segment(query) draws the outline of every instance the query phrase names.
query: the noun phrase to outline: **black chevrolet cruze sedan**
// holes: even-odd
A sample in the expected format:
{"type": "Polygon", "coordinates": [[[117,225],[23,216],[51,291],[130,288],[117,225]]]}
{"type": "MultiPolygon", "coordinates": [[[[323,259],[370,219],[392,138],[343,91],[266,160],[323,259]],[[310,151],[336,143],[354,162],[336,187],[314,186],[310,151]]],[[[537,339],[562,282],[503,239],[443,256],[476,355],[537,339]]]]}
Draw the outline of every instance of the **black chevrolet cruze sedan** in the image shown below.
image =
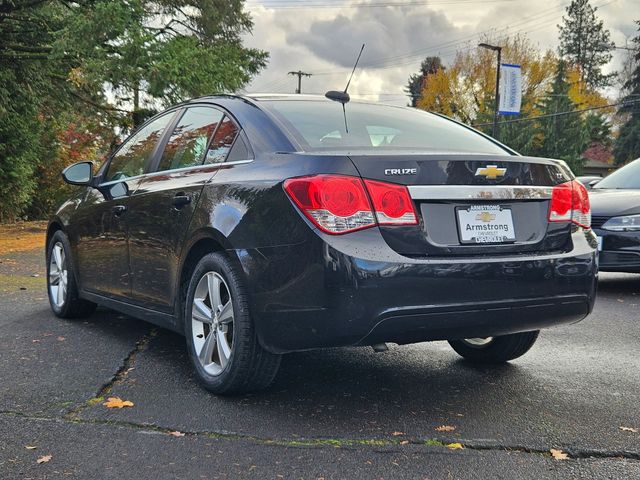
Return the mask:
{"type": "Polygon", "coordinates": [[[640,158],[621,168],[605,178],[595,183],[590,191],[590,197],[593,209],[593,228],[598,240],[599,258],[599,267],[601,271],[640,273],[640,158]]]}
{"type": "Polygon", "coordinates": [[[496,363],[520,357],[534,344],[541,328],[579,321],[590,313],[594,301],[597,275],[596,238],[590,228],[590,206],[586,191],[562,161],[523,157],[470,128],[440,116],[413,109],[314,96],[241,96],[219,95],[188,101],[155,116],[129,137],[95,173],[88,162],[72,165],[62,173],[67,182],[82,186],[53,216],[47,234],[48,293],[53,312],[63,318],[89,316],[98,304],[185,334],[190,360],[203,387],[223,395],[264,388],[274,379],[283,353],[327,347],[368,346],[384,351],[386,341],[400,344],[447,339],[455,351],[470,361],[496,363]]]}

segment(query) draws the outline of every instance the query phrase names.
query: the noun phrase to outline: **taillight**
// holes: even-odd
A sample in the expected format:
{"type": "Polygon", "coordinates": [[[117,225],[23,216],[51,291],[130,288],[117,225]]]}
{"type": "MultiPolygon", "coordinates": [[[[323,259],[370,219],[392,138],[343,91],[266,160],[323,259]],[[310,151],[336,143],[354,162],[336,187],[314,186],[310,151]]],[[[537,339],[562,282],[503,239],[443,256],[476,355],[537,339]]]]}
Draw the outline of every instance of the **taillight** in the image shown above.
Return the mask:
{"type": "Polygon", "coordinates": [[[412,200],[405,186],[369,180],[362,181],[359,177],[336,175],[318,175],[289,179],[284,182],[284,190],[305,215],[322,231],[333,234],[341,234],[371,227],[377,225],[414,225],[418,223],[412,200]]]}
{"type": "Polygon", "coordinates": [[[356,177],[329,175],[319,175],[315,176],[289,179],[284,182],[285,191],[307,217],[323,231],[333,234],[340,234],[370,227],[376,224],[370,203],[361,179],[356,177]]]}
{"type": "Polygon", "coordinates": [[[377,220],[380,225],[417,225],[417,218],[412,200],[405,186],[395,184],[391,184],[365,179],[364,182],[372,200],[377,220]]]}
{"type": "Polygon", "coordinates": [[[548,218],[550,222],[572,222],[584,228],[590,228],[591,222],[591,217],[590,204],[587,190],[580,182],[573,180],[553,187],[548,218]]]}

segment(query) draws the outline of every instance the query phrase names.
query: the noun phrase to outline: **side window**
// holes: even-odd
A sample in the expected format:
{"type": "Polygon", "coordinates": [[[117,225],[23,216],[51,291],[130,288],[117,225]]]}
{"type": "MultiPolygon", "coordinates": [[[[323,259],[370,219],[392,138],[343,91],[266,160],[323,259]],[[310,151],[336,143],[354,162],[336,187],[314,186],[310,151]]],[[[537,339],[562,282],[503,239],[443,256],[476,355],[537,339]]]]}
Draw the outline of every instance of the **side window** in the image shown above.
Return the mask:
{"type": "Polygon", "coordinates": [[[238,132],[238,129],[234,122],[227,116],[225,116],[216,132],[207,152],[205,163],[210,164],[224,162],[238,132]]]}
{"type": "Polygon", "coordinates": [[[159,168],[160,171],[169,170],[202,164],[207,148],[210,139],[223,116],[222,112],[209,107],[190,107],[178,122],[171,136],[163,153],[159,168]]]}
{"type": "Polygon", "coordinates": [[[231,162],[243,160],[247,160],[251,158],[251,154],[249,149],[242,135],[238,135],[231,149],[227,158],[227,162],[231,162]]]}
{"type": "Polygon", "coordinates": [[[174,113],[169,113],[155,120],[143,127],[136,133],[122,146],[111,160],[104,177],[105,182],[125,179],[134,176],[141,175],[144,171],[146,163],[167,126],[173,117],[174,113]]]}

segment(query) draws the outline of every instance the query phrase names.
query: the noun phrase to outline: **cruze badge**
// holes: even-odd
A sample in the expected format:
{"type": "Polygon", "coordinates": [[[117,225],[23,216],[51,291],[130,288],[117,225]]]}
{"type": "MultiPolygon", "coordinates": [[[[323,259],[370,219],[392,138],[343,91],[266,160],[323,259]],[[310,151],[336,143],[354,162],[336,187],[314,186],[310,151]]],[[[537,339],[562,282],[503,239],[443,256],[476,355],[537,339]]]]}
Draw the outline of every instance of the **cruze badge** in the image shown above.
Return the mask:
{"type": "Polygon", "coordinates": [[[417,174],[417,168],[405,168],[399,169],[395,168],[393,169],[385,169],[384,172],[385,175],[413,175],[417,174]]]}
{"type": "Polygon", "coordinates": [[[507,168],[499,168],[495,165],[488,165],[485,167],[479,167],[476,171],[475,176],[484,176],[488,179],[496,179],[497,177],[501,177],[505,175],[507,168]]]}

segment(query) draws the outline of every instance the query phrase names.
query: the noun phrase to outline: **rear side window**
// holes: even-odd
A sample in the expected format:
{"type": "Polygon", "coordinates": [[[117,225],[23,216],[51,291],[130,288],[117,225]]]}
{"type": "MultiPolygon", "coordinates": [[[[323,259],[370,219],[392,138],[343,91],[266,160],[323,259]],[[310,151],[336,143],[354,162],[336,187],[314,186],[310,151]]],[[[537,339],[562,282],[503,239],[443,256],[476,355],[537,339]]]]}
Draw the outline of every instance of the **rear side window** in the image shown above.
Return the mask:
{"type": "Polygon", "coordinates": [[[227,162],[239,161],[251,159],[252,156],[248,146],[244,139],[242,135],[238,135],[229,153],[227,158],[227,162]]]}
{"type": "Polygon", "coordinates": [[[199,165],[203,163],[208,144],[223,116],[222,112],[209,107],[190,107],[184,114],[177,124],[164,150],[159,169],[161,171],[181,168],[199,165]]]}
{"type": "Polygon", "coordinates": [[[165,129],[172,119],[175,112],[164,115],[154,120],[150,123],[143,127],[129,139],[128,139],[112,158],[105,174],[104,178],[104,182],[121,180],[143,174],[147,162],[154,150],[165,129]]]}
{"type": "Polygon", "coordinates": [[[284,125],[299,142],[305,150],[371,150],[378,151],[386,149],[420,151],[462,152],[509,155],[508,151],[476,132],[445,118],[416,109],[377,104],[351,102],[344,105],[334,101],[288,100],[269,100],[262,102],[284,125]]]}
{"type": "Polygon", "coordinates": [[[225,116],[215,134],[207,153],[205,163],[211,164],[224,162],[231,148],[238,133],[238,128],[232,120],[227,116],[225,116]]]}

